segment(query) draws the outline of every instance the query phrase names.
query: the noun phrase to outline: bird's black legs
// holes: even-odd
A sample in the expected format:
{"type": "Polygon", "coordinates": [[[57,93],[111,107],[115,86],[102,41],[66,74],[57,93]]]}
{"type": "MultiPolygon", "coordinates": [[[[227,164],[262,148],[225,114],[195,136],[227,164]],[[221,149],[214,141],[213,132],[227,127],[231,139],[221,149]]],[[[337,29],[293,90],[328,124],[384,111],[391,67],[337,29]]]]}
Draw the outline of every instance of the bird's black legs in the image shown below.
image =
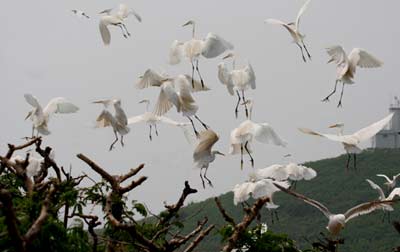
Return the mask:
{"type": "Polygon", "coordinates": [[[204,87],[204,82],[200,73],[198,65],[199,64],[199,60],[197,58],[196,63],[196,70],[200,79],[202,87],[203,89],[204,87]]]}
{"type": "Polygon", "coordinates": [[[203,176],[207,181],[210,187],[213,187],[213,185],[211,181],[207,176],[208,167],[204,168],[205,170],[204,174],[203,175],[203,176]]]}
{"type": "Polygon", "coordinates": [[[193,120],[188,116],[187,117],[190,121],[192,125],[194,132],[198,138],[199,134],[195,127],[193,120]]]}
{"type": "Polygon", "coordinates": [[[272,224],[274,224],[274,220],[275,218],[278,223],[279,221],[278,211],[273,209],[269,211],[271,211],[271,220],[272,224]]]}
{"type": "Polygon", "coordinates": [[[244,90],[242,90],[242,97],[245,108],[246,119],[247,118],[249,118],[249,114],[247,106],[246,101],[244,94],[244,90]]]}
{"type": "Polygon", "coordinates": [[[193,63],[193,61],[191,61],[192,69],[192,73],[191,77],[192,81],[192,87],[194,90],[194,75],[195,67],[193,63]]]}
{"type": "Polygon", "coordinates": [[[342,99],[344,91],[345,84],[342,82],[342,89],[340,99],[338,104],[337,107],[342,107],[342,99]]]}
{"type": "Polygon", "coordinates": [[[200,171],[200,177],[202,181],[202,185],[205,190],[205,183],[203,178],[202,171],[203,168],[201,168],[200,171]]]}
{"type": "Polygon", "coordinates": [[[158,136],[158,133],[157,124],[154,125],[155,129],[156,136],[158,136]]]}
{"type": "Polygon", "coordinates": [[[118,24],[117,26],[121,29],[122,33],[125,38],[128,38],[128,36],[125,32],[124,28],[123,28],[122,24],[118,24]]]}
{"type": "Polygon", "coordinates": [[[243,156],[243,145],[242,143],[240,149],[241,147],[241,170],[243,170],[243,163],[244,165],[243,156]]]}
{"type": "Polygon", "coordinates": [[[152,140],[152,126],[150,123],[149,128],[149,138],[151,142],[152,140]]]}
{"type": "Polygon", "coordinates": [[[348,172],[349,168],[349,165],[351,157],[351,154],[348,153],[347,156],[348,156],[346,165],[346,169],[348,172]]]}
{"type": "Polygon", "coordinates": [[[111,151],[114,147],[115,143],[119,140],[118,137],[117,133],[118,132],[114,131],[115,137],[116,137],[112,144],[110,146],[109,151],[111,151]]]}
{"type": "Polygon", "coordinates": [[[335,85],[333,90],[327,97],[322,100],[324,102],[330,101],[329,100],[329,99],[336,91],[338,82],[340,81],[336,80],[335,85]]]}
{"type": "Polygon", "coordinates": [[[290,185],[289,189],[292,190],[296,190],[297,182],[298,181],[292,181],[294,182],[290,185]]]}
{"type": "Polygon", "coordinates": [[[120,138],[121,142],[120,140],[122,147],[124,147],[123,136],[122,134],[121,136],[121,140],[120,138]]]}
{"type": "Polygon", "coordinates": [[[250,157],[250,161],[253,168],[254,168],[254,160],[248,148],[248,141],[247,141],[244,146],[244,147],[246,151],[250,157]]]}
{"type": "Polygon", "coordinates": [[[121,24],[125,30],[125,31],[128,36],[132,36],[131,35],[127,29],[125,25],[126,24],[121,23],[121,24]]]}
{"type": "Polygon", "coordinates": [[[353,161],[354,169],[357,170],[357,154],[353,154],[353,161]]]}
{"type": "Polygon", "coordinates": [[[296,43],[296,45],[300,48],[302,56],[304,62],[306,62],[306,58],[305,58],[302,46],[300,44],[296,43]]]}
{"type": "Polygon", "coordinates": [[[238,117],[238,109],[241,99],[239,92],[240,91],[236,91],[238,98],[238,99],[235,110],[235,115],[237,119],[238,117]]]}
{"type": "Polygon", "coordinates": [[[304,43],[303,41],[302,43],[304,48],[306,52],[309,59],[311,60],[311,56],[305,44],[304,43]]]}
{"type": "Polygon", "coordinates": [[[208,127],[205,123],[201,121],[199,117],[196,115],[193,116],[202,124],[202,125],[207,131],[208,127]]]}

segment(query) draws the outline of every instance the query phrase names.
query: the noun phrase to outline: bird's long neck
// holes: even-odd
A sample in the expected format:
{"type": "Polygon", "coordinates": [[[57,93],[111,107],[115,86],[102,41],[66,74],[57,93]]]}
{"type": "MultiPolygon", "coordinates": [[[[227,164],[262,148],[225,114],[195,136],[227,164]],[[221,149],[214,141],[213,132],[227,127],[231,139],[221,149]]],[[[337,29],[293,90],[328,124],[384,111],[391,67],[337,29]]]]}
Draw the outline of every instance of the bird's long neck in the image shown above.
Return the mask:
{"type": "Polygon", "coordinates": [[[339,136],[343,136],[344,132],[344,128],[342,125],[340,128],[339,126],[338,134],[339,136]]]}
{"type": "Polygon", "coordinates": [[[150,111],[149,110],[150,103],[148,100],[146,103],[146,112],[150,111]]]}
{"type": "Polygon", "coordinates": [[[192,26],[192,38],[195,38],[195,23],[193,23],[192,26]]]}

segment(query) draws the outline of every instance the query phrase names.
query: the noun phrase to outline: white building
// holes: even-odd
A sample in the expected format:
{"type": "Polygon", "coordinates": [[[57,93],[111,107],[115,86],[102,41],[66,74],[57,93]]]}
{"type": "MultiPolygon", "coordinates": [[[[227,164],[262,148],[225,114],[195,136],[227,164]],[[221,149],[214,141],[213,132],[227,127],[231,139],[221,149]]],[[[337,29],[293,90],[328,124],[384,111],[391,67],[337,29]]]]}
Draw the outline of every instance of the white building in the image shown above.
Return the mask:
{"type": "Polygon", "coordinates": [[[399,99],[396,95],[394,99],[395,100],[393,104],[390,105],[389,111],[390,113],[394,113],[394,115],[390,124],[388,128],[381,131],[373,138],[372,145],[373,148],[400,148],[400,101],[399,99]]]}

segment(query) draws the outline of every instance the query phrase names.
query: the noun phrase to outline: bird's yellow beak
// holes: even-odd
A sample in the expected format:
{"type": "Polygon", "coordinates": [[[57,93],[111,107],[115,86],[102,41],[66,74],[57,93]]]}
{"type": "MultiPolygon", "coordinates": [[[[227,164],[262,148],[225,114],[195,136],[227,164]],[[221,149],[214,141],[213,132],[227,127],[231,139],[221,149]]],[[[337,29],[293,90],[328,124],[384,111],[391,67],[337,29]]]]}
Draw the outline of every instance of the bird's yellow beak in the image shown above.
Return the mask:
{"type": "Polygon", "coordinates": [[[182,27],[184,27],[193,23],[192,22],[191,20],[182,25],[182,27]]]}
{"type": "Polygon", "coordinates": [[[218,154],[222,156],[225,156],[225,154],[218,151],[218,152],[215,153],[218,154]]]}
{"type": "Polygon", "coordinates": [[[28,112],[28,113],[24,120],[27,120],[30,116],[31,118],[31,116],[33,112],[32,111],[28,112]]]}
{"type": "Polygon", "coordinates": [[[338,124],[335,124],[328,127],[329,128],[335,128],[339,126],[338,124]]]}

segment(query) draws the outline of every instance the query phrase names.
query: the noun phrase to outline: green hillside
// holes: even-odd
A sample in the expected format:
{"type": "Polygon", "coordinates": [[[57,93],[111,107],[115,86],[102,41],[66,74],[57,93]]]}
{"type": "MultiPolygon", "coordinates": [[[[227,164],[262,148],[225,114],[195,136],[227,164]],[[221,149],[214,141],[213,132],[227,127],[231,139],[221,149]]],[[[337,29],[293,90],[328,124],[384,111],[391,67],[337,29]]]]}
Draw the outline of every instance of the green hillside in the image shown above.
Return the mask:
{"type": "MultiPolygon", "coordinates": [[[[342,155],[336,158],[326,159],[314,162],[309,162],[305,164],[315,169],[319,174],[314,180],[306,182],[302,181],[297,184],[296,191],[322,202],[333,212],[341,213],[359,203],[377,198],[377,192],[373,190],[364,179],[369,178],[381,186],[384,182],[383,178],[376,177],[376,173],[383,173],[391,176],[396,173],[400,172],[400,150],[366,150],[358,156],[358,171],[345,172],[346,155],[342,155]]],[[[266,210],[262,212],[264,221],[266,217],[270,231],[288,233],[290,238],[295,239],[301,248],[306,248],[310,244],[306,240],[316,241],[320,232],[328,233],[324,230],[328,220],[319,211],[297,199],[283,193],[279,193],[274,200],[276,204],[280,205],[279,212],[279,222],[271,223],[270,213],[266,210]]],[[[367,251],[392,251],[393,247],[400,246],[400,236],[388,221],[382,222],[383,211],[377,212],[351,220],[340,235],[346,240],[340,251],[362,252],[367,251]]],[[[202,202],[191,204],[184,209],[180,217],[190,219],[186,225],[189,230],[196,224],[197,220],[207,215],[210,223],[214,223],[219,227],[225,224],[219,212],[216,207],[213,199],[209,199],[202,202]]],[[[229,192],[220,196],[222,202],[228,212],[238,221],[241,217],[241,206],[233,206],[233,194],[229,192]]],[[[220,245],[220,236],[214,232],[207,239],[197,251],[219,251],[220,245]]],[[[397,210],[391,213],[391,220],[400,220],[400,204],[397,205],[397,210]]]]}

